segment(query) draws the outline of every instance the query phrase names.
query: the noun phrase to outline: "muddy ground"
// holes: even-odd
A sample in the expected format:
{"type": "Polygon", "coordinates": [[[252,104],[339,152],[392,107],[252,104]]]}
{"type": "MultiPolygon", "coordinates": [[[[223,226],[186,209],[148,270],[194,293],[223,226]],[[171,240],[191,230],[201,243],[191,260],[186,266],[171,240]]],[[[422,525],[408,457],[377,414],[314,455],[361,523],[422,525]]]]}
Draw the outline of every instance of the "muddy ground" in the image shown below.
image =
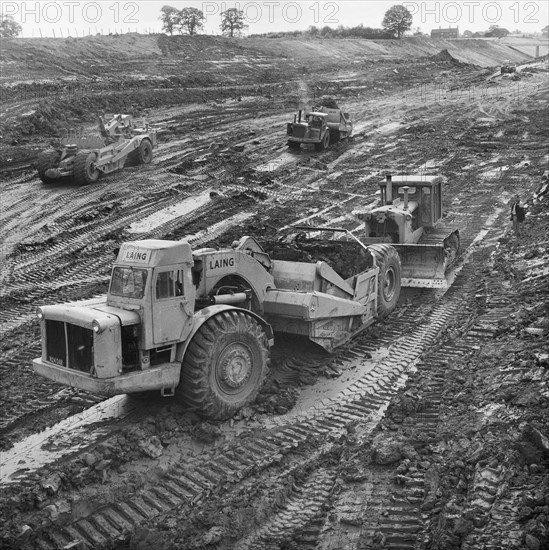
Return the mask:
{"type": "Polygon", "coordinates": [[[2,50],[2,247],[1,425],[2,443],[1,544],[7,548],[93,548],[422,549],[541,549],[549,547],[548,310],[547,306],[549,203],[547,183],[547,60],[528,61],[502,46],[476,41],[444,43],[416,40],[404,47],[397,41],[227,41],[205,38],[208,53],[198,65],[194,42],[181,38],[127,36],[55,41],[19,41],[2,50]],[[405,289],[395,312],[331,356],[301,341],[279,341],[274,348],[270,376],[256,403],[225,424],[205,423],[170,399],[105,398],[61,387],[33,375],[30,361],[41,353],[35,306],[89,298],[104,292],[115,251],[124,240],[143,238],[188,239],[194,247],[227,246],[244,234],[275,240],[290,226],[306,221],[359,228],[351,210],[376,203],[378,184],[388,172],[444,175],[444,221],[461,229],[463,254],[447,291],[405,289]],[[130,167],[86,187],[41,184],[32,167],[37,152],[60,139],[71,125],[92,129],[94,111],[143,113],[159,130],[160,142],[151,165],[130,167]],[[356,122],[354,136],[317,154],[312,148],[290,153],[285,142],[285,125],[297,108],[306,108],[322,95],[334,96],[356,122]],[[509,231],[508,204],[516,192],[530,208],[519,237],[509,231]],[[508,58],[525,63],[517,75],[497,76],[497,62],[508,58]]]}

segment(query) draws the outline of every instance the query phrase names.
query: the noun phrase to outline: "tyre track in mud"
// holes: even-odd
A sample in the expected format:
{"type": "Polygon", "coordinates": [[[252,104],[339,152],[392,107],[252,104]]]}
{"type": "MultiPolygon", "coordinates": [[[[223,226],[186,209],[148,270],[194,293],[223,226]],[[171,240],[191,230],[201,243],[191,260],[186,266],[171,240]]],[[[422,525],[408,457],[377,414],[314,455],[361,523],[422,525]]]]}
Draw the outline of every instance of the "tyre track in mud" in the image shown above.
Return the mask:
{"type": "MultiPolygon", "coordinates": [[[[92,282],[106,281],[106,272],[110,266],[110,257],[91,261],[90,260],[85,270],[86,262],[77,262],[71,269],[72,277],[63,277],[68,282],[61,286],[55,282],[37,285],[32,293],[34,303],[44,296],[44,290],[60,290],[59,296],[61,300],[66,291],[76,288],[84,288],[92,282]],[[97,273],[99,268],[105,270],[105,276],[85,279],[87,274],[97,273]],[[73,276],[78,272],[78,278],[73,276]]],[[[21,305],[11,311],[16,315],[2,314],[4,334],[34,319],[33,311],[35,305],[21,305]]],[[[345,212],[345,202],[351,203],[358,198],[362,201],[365,196],[352,193],[346,193],[350,198],[338,203],[324,199],[323,203],[327,205],[326,209],[314,214],[311,219],[320,217],[321,223],[326,223],[325,214],[334,209],[340,208],[345,212]]],[[[207,244],[209,240],[214,238],[223,232],[228,227],[221,225],[218,231],[207,231],[190,239],[191,245],[207,244]]],[[[140,235],[139,238],[155,237],[160,236],[168,230],[177,226],[180,222],[174,220],[146,234],[140,235]]],[[[276,200],[282,198],[287,199],[287,195],[277,190],[269,191],[263,188],[261,192],[267,192],[267,201],[261,203],[262,207],[271,200],[276,200]]],[[[471,211],[465,213],[453,212],[458,217],[462,218],[460,225],[466,226],[474,215],[471,211]]],[[[28,368],[29,362],[28,354],[24,354],[17,366],[9,365],[13,368],[28,368]]],[[[207,212],[207,206],[195,211],[190,215],[194,219],[198,219],[207,212]]],[[[82,236],[75,236],[74,239],[92,239],[85,230],[82,236]]],[[[465,231],[462,235],[462,248],[468,247],[465,231]]],[[[387,328],[387,337],[396,333],[397,329],[391,327],[387,328]]],[[[244,192],[247,186],[233,185],[233,189],[244,192]]],[[[323,176],[319,182],[319,189],[322,190],[322,184],[329,181],[323,176]]],[[[305,194],[308,190],[296,191],[296,197],[305,194]]],[[[191,197],[192,193],[187,193],[177,200],[191,197]]],[[[62,253],[62,244],[57,244],[57,250],[62,253]]],[[[101,227],[110,227],[109,222],[104,222],[101,227]]],[[[253,215],[256,208],[250,210],[248,215],[253,215]]],[[[375,195],[369,195],[366,199],[373,199],[375,195]]],[[[50,301],[56,298],[49,296],[50,301]]],[[[17,422],[15,418],[12,422],[17,422]]]]}
{"type": "MultiPolygon", "coordinates": [[[[108,232],[110,228],[109,224],[105,223],[101,228],[97,228],[96,231],[91,233],[92,234],[103,232],[108,232]]],[[[37,278],[41,278],[42,274],[41,272],[37,273],[35,277],[31,277],[29,276],[30,279],[29,284],[34,283],[36,279],[37,278]]],[[[39,256],[39,255],[34,254],[33,257],[33,261],[40,262],[41,260],[39,256]],[[37,260],[37,256],[39,257],[37,260]]],[[[64,243],[62,244],[58,244],[57,246],[57,250],[55,250],[55,244],[54,247],[54,253],[60,250],[64,245],[64,243]]],[[[78,239],[75,239],[71,242],[74,244],[80,243],[83,241],[78,239]]],[[[114,227],[119,227],[125,224],[118,222],[120,223],[115,224],[114,227]]],[[[125,221],[130,222],[134,219],[130,217],[129,216],[125,221]]],[[[124,183],[124,180],[128,180],[129,178],[127,177],[122,179],[122,183],[124,183]]],[[[65,226],[70,226],[70,222],[66,222],[65,226]]],[[[183,193],[181,198],[185,198],[184,194],[183,193]]],[[[162,185],[160,184],[156,184],[156,186],[162,185]]],[[[22,257],[20,261],[24,261],[22,257]]],[[[28,265],[24,266],[28,269],[28,265]]],[[[84,238],[84,243],[86,243],[85,239],[84,238]]],[[[21,288],[22,291],[25,288],[21,288]]],[[[318,179],[316,178],[312,177],[314,178],[312,179],[318,179]]],[[[90,238],[92,238],[91,236],[90,234],[90,238]]],[[[23,277],[25,276],[24,274],[23,277]]]]}
{"type": "MultiPolygon", "coordinates": [[[[382,543],[383,548],[399,550],[414,550],[425,547],[426,539],[425,534],[430,512],[436,497],[428,478],[429,470],[415,467],[411,472],[404,469],[395,478],[394,473],[382,484],[372,484],[370,480],[376,473],[372,471],[366,483],[347,483],[347,489],[355,492],[364,493],[364,497],[357,506],[352,517],[354,527],[350,527],[344,516],[350,512],[346,501],[330,511],[340,517],[340,525],[330,524],[326,540],[319,542],[319,548],[329,548],[324,544],[336,540],[343,548],[356,549],[382,543]]],[[[487,339],[492,338],[490,332],[477,331],[483,320],[482,315],[457,343],[452,339],[442,343],[439,349],[427,355],[416,364],[417,371],[411,375],[406,387],[414,387],[414,379],[421,377],[427,389],[420,396],[428,405],[408,417],[407,421],[417,433],[425,434],[429,438],[435,438],[440,422],[440,410],[447,366],[473,352],[487,339]]],[[[480,487],[471,499],[483,498],[486,506],[485,511],[487,515],[493,498],[480,487]]],[[[506,319],[510,309],[503,309],[490,320],[506,319]]],[[[465,268],[463,276],[472,279],[473,266],[465,268]]],[[[469,288],[469,302],[473,302],[474,285],[465,283],[469,288]]],[[[472,264],[477,263],[473,255],[472,264]]]]}
{"type": "MultiPolygon", "coordinates": [[[[152,500],[148,501],[150,506],[153,506],[154,510],[156,510],[156,513],[151,517],[156,517],[165,513],[166,509],[166,505],[165,501],[166,497],[169,501],[169,495],[171,494],[173,500],[174,495],[178,496],[177,495],[177,488],[179,488],[180,493],[183,492],[181,485],[181,479],[178,485],[177,483],[174,487],[171,488],[172,492],[170,494],[170,490],[169,489],[167,493],[168,497],[164,496],[162,498],[159,494],[158,498],[160,503],[160,500],[164,499],[164,505],[159,508],[158,503],[155,505],[152,500]]],[[[103,526],[104,529],[108,529],[104,532],[104,538],[107,537],[107,533],[110,531],[111,533],[114,527],[114,530],[118,532],[115,525],[113,528],[113,526],[113,524],[108,520],[110,519],[105,519],[107,528],[104,524],[103,526]]],[[[271,540],[281,540],[286,537],[287,535],[287,534],[282,533],[278,530],[274,530],[277,532],[274,532],[273,537],[275,537],[271,540]]],[[[118,524],[120,522],[128,524],[133,525],[133,521],[126,516],[125,517],[122,513],[119,517],[121,519],[117,520],[118,524]]],[[[297,531],[299,535],[299,528],[294,528],[288,532],[291,534],[289,535],[288,536],[294,536],[296,532],[297,531]]],[[[314,519],[307,518],[303,519],[304,523],[306,519],[309,523],[310,524],[312,520],[313,522],[318,520],[318,518],[314,519]]],[[[79,528],[76,530],[80,529],[81,534],[81,536],[86,536],[85,533],[82,535],[82,531],[86,531],[85,524],[82,525],[85,525],[81,529],[79,528]]],[[[140,514],[138,506],[137,508],[133,507],[134,513],[140,514]]],[[[250,460],[254,459],[254,454],[250,455],[250,460]]],[[[262,534],[268,537],[268,533],[267,531],[266,535],[264,531],[262,531],[262,534]]],[[[395,515],[399,515],[396,513],[400,511],[395,508],[395,515]]],[[[102,523],[100,519],[97,520],[97,524],[102,523]]],[[[200,482],[200,478],[197,477],[196,480],[200,482]]],[[[420,480],[414,480],[418,483],[420,483],[420,480]]],[[[91,520],[93,525],[95,520],[91,520]]],[[[335,429],[334,425],[332,427],[329,429],[333,428],[335,429]]],[[[174,484],[176,483],[174,479],[174,484]]],[[[329,432],[324,432],[327,433],[331,433],[329,432]]],[[[143,516],[140,517],[143,518],[143,516]]],[[[298,447],[299,449],[299,444],[298,447]]],[[[185,483],[184,481],[183,484],[185,483]]],[[[198,492],[197,495],[199,494],[198,492]]]]}
{"type": "MultiPolygon", "coordinates": [[[[5,297],[11,294],[24,292],[27,297],[35,301],[49,291],[68,286],[83,286],[88,283],[105,281],[106,273],[112,262],[110,257],[79,259],[57,273],[54,280],[50,282],[50,268],[44,267],[35,271],[28,271],[33,265],[42,266],[47,262],[54,262],[56,256],[66,255],[68,250],[79,250],[97,244],[97,239],[111,231],[125,228],[133,222],[156,211],[177,204],[172,197],[161,204],[150,207],[150,213],[146,209],[115,218],[117,222],[104,221],[94,225],[88,224],[78,229],[70,231],[70,221],[62,224],[60,233],[54,237],[56,241],[48,247],[47,251],[35,253],[31,252],[18,255],[15,263],[8,268],[10,272],[5,278],[2,295],[5,297]],[[69,235],[68,239],[60,241],[59,236],[65,234],[69,235]],[[17,284],[10,284],[15,279],[17,284]]],[[[238,201],[230,195],[224,196],[220,199],[213,199],[205,205],[195,209],[183,218],[178,217],[138,235],[140,239],[159,238],[184,225],[189,224],[206,216],[219,201],[225,199],[226,208],[223,208],[223,214],[228,216],[240,213],[238,201]]],[[[305,189],[297,191],[285,190],[272,190],[235,184],[229,184],[224,191],[236,191],[245,194],[256,191],[266,196],[266,200],[259,199],[263,207],[277,199],[287,200],[289,195],[297,199],[303,199],[311,190],[305,189]]],[[[10,321],[15,317],[15,326],[18,326],[18,320],[26,315],[26,307],[18,307],[13,317],[8,311],[0,315],[0,320],[4,322],[4,331],[12,328],[10,321]]],[[[368,196],[334,191],[334,193],[348,197],[339,203],[339,207],[344,207],[345,203],[360,199],[373,200],[375,195],[368,196]]],[[[196,193],[184,192],[177,196],[177,203],[193,197],[196,193]]],[[[319,198],[318,202],[335,208],[333,200],[319,198]]],[[[254,215],[259,207],[247,207],[248,214],[254,215]]],[[[142,204],[150,205],[149,201],[145,199],[142,204]]],[[[138,204],[133,210],[140,210],[138,204]]]]}
{"type": "MultiPolygon", "coordinates": [[[[330,403],[324,403],[322,409],[304,413],[302,419],[280,428],[271,429],[251,440],[222,446],[212,457],[200,457],[199,462],[184,468],[178,466],[152,489],[146,489],[137,496],[108,506],[98,512],[80,520],[54,534],[55,543],[66,545],[76,539],[97,546],[122,536],[130,525],[139,525],[177,507],[179,513],[185,514],[185,509],[191,502],[194,509],[208,501],[212,494],[233,481],[242,480],[279,462],[285,454],[294,452],[313,440],[320,441],[338,440],[350,424],[378,416],[405,380],[407,372],[427,347],[435,343],[438,334],[460,307],[460,300],[455,298],[451,303],[443,303],[435,308],[428,321],[410,334],[403,336],[387,357],[330,403]]],[[[262,537],[281,537],[280,522],[274,522],[275,532],[263,531],[262,537]]],[[[326,454],[333,444],[327,443],[326,454]]]]}
{"type": "MultiPolygon", "coordinates": [[[[38,181],[33,175],[16,178],[3,184],[4,200],[2,206],[3,222],[6,223],[6,209],[10,208],[19,203],[27,202],[31,199],[42,196],[46,190],[38,181]],[[21,194],[20,183],[32,181],[32,185],[25,192],[25,199],[17,199],[21,194]],[[14,202],[8,200],[7,192],[12,188],[17,194],[14,202]]],[[[244,106],[239,108],[239,112],[234,114],[223,111],[219,117],[216,112],[209,116],[216,117],[214,121],[204,120],[204,126],[206,130],[222,125],[248,118],[244,111],[251,108],[244,106]]],[[[73,192],[69,191],[63,194],[72,194],[72,200],[66,206],[67,216],[77,205],[78,195],[90,196],[93,191],[107,191],[104,179],[101,183],[83,188],[74,188],[73,192]]],[[[117,176],[110,175],[111,183],[117,185],[115,192],[122,185],[128,183],[130,179],[135,177],[135,171],[130,170],[129,175],[124,174],[117,176]],[[111,180],[116,177],[116,181],[111,180]]],[[[211,143],[211,136],[203,136],[203,140],[206,146],[200,143],[193,144],[190,151],[185,151],[183,155],[196,154],[198,149],[207,149],[211,143]]],[[[159,148],[160,157],[162,157],[162,152],[175,146],[166,143],[159,148]]],[[[158,188],[162,189],[162,182],[158,181],[151,185],[145,186],[153,189],[158,188]]],[[[144,187],[138,184],[131,187],[133,191],[143,191],[144,187]]],[[[189,113],[191,121],[188,123],[192,125],[193,113],[189,113]]],[[[227,130],[222,136],[228,135],[232,130],[227,130]]],[[[202,119],[200,112],[196,117],[202,119]]],[[[176,174],[171,177],[177,179],[176,174]]],[[[178,152],[181,157],[181,151],[178,152]]]]}
{"type": "MultiPolygon", "coordinates": [[[[342,370],[365,360],[379,349],[387,347],[404,333],[411,330],[418,319],[427,316],[432,307],[432,301],[427,300],[419,308],[408,303],[397,310],[394,322],[384,327],[383,334],[375,337],[370,341],[355,344],[352,349],[340,349],[335,356],[311,355],[302,353],[296,355],[293,349],[286,349],[284,345],[277,346],[274,350],[280,364],[276,374],[276,379],[279,384],[290,383],[298,385],[302,376],[309,371],[310,376],[316,373],[320,362],[328,364],[334,372],[341,374],[342,370]]],[[[6,413],[5,421],[0,426],[0,432],[6,439],[18,434],[40,413],[50,409],[55,400],[55,396],[59,394],[64,398],[58,401],[57,406],[62,407],[71,405],[74,401],[73,397],[78,395],[77,402],[84,403],[87,399],[89,408],[99,401],[105,400],[106,397],[98,398],[86,392],[79,392],[70,388],[60,390],[43,390],[45,394],[23,404],[19,401],[10,402],[11,409],[6,413]]],[[[41,347],[38,343],[22,352],[16,351],[9,353],[0,364],[0,372],[5,369],[11,370],[30,365],[33,359],[41,354],[41,347]]]]}
{"type": "MultiPolygon", "coordinates": [[[[0,319],[4,339],[14,330],[34,320],[35,306],[47,296],[49,301],[67,301],[67,293],[79,289],[83,290],[99,283],[105,283],[108,279],[107,272],[112,264],[110,255],[104,253],[95,258],[73,261],[69,263],[62,261],[65,265],[52,281],[43,265],[49,263],[55,265],[57,257],[65,255],[67,248],[73,249],[88,246],[94,247],[98,236],[112,230],[113,226],[124,227],[144,215],[140,213],[121,218],[119,214],[114,222],[105,221],[92,225],[83,226],[75,231],[71,229],[72,221],[69,217],[56,225],[62,235],[67,235],[69,239],[56,242],[45,252],[28,252],[17,257],[17,272],[11,267],[10,280],[18,280],[16,285],[4,285],[3,292],[8,297],[13,294],[25,294],[25,304],[14,304],[0,312],[0,319]],[[37,271],[31,270],[34,264],[42,268],[37,271]]],[[[50,403],[47,394],[35,400],[36,410],[32,412],[33,405],[23,410],[16,405],[7,417],[4,428],[20,426],[23,421],[19,419],[19,413],[28,422],[49,408],[39,402],[44,400],[50,403]]],[[[160,236],[182,224],[186,224],[199,219],[208,213],[208,206],[194,211],[182,221],[177,219],[162,225],[147,233],[141,234],[137,238],[148,238],[160,236]]],[[[32,347],[2,363],[0,367],[11,369],[23,368],[28,369],[32,358],[38,356],[40,352],[39,346],[32,347]]],[[[220,222],[188,239],[194,245],[205,244],[210,240],[219,236],[231,225],[220,222]]],[[[236,212],[228,221],[253,215],[257,207],[244,216],[237,203],[231,208],[224,207],[224,215],[236,212]]],[[[282,192],[269,193],[267,200],[287,198],[282,192]]],[[[151,211],[155,211],[160,208],[156,205],[149,207],[150,201],[145,197],[140,203],[151,211]]],[[[85,195],[87,191],[103,190],[98,185],[93,188],[77,190],[79,196],[85,195]]],[[[177,198],[178,202],[195,195],[190,192],[183,192],[177,198]]],[[[148,191],[157,189],[163,182],[158,182],[153,185],[143,185],[148,191]]],[[[234,190],[243,193],[250,190],[247,186],[237,186],[234,190]]],[[[165,207],[173,203],[173,198],[168,198],[161,207],[165,207]]],[[[231,198],[227,197],[226,204],[231,204],[231,198]]]]}
{"type": "MultiPolygon", "coordinates": [[[[369,548],[380,544],[384,548],[399,550],[414,550],[425,547],[425,528],[429,520],[428,512],[432,507],[427,498],[434,498],[434,492],[430,490],[425,478],[426,471],[419,469],[383,482],[375,481],[376,476],[383,478],[383,472],[374,469],[369,472],[359,472],[357,476],[352,473],[342,480],[353,496],[338,503],[338,497],[324,499],[324,512],[315,516],[313,520],[307,518],[300,522],[299,515],[295,521],[286,521],[286,541],[299,542],[300,548],[326,549],[335,547],[352,549],[369,548]],[[334,515],[339,522],[334,523],[334,515]]],[[[446,365],[472,352],[488,339],[493,338],[493,333],[483,327],[485,322],[493,323],[506,319],[510,312],[510,308],[503,308],[479,318],[458,345],[452,340],[446,342],[437,350],[428,354],[415,365],[414,370],[429,381],[428,391],[422,396],[429,405],[410,417],[415,429],[430,436],[436,435],[442,398],[446,365]]],[[[492,518],[492,530],[477,528],[466,548],[478,548],[480,543],[487,544],[486,548],[501,548],[501,544],[509,544],[509,539],[493,542],[499,520],[512,518],[510,501],[518,502],[518,491],[513,491],[494,505],[494,501],[501,492],[498,485],[502,477],[502,468],[494,469],[484,463],[478,470],[469,499],[474,509],[482,511],[482,515],[477,521],[479,526],[486,522],[483,518],[492,518]]],[[[473,265],[465,268],[448,294],[458,294],[461,306],[464,291],[470,304],[474,300],[473,265]]],[[[296,511],[307,507],[306,499],[288,506],[287,511],[296,511]]],[[[520,529],[516,522],[514,542],[519,542],[520,529]]],[[[283,538],[278,529],[273,534],[279,541],[283,538]]],[[[262,530],[263,541],[269,540],[263,531],[268,530],[268,526],[262,530]]],[[[414,372],[408,382],[413,387],[414,372]]],[[[279,515],[285,519],[285,510],[279,515]]]]}
{"type": "MultiPolygon", "coordinates": [[[[156,176],[143,184],[132,185],[132,180],[136,177],[135,171],[130,170],[120,175],[110,176],[117,179],[110,184],[117,186],[113,190],[117,196],[110,200],[116,201],[121,193],[120,188],[131,183],[133,193],[160,192],[177,187],[181,182],[187,180],[199,186],[191,191],[178,191],[177,196],[158,201],[158,197],[154,197],[154,203],[151,205],[151,197],[145,197],[122,208],[133,210],[125,216],[118,214],[112,222],[104,222],[99,225],[88,224],[77,229],[75,236],[72,218],[75,210],[79,210],[78,215],[81,216],[98,206],[94,203],[81,209],[81,201],[101,192],[108,193],[109,189],[103,183],[83,188],[76,188],[73,192],[67,191],[66,195],[71,194],[71,201],[56,212],[56,217],[53,223],[48,223],[48,232],[44,235],[45,239],[53,237],[59,239],[65,231],[73,233],[70,237],[52,245],[47,252],[21,254],[15,259],[16,265],[9,263],[3,267],[2,273],[5,283],[4,293],[11,291],[9,283],[18,277],[30,279],[29,284],[42,277],[43,272],[39,270],[31,276],[26,273],[31,267],[47,260],[53,260],[56,254],[86,244],[97,237],[117,229],[121,229],[139,218],[181,201],[209,187],[191,179],[168,172],[169,167],[165,167],[161,177],[156,176]],[[24,272],[18,273],[18,269],[24,272]]],[[[186,151],[183,156],[194,155],[203,147],[201,143],[193,144],[191,151],[186,151]]],[[[37,197],[50,197],[51,193],[45,193],[45,189],[39,189],[30,193],[37,197]]],[[[227,125],[227,116],[215,121],[215,125],[227,125]]],[[[203,139],[206,144],[211,145],[212,138],[206,135],[203,139]]],[[[212,183],[216,186],[220,184],[218,173],[212,183]]],[[[177,221],[165,227],[167,229],[177,226],[177,221]]],[[[232,132],[228,129],[220,138],[225,141],[224,135],[232,132]]],[[[9,206],[12,207],[21,201],[17,201],[9,206]]],[[[170,148],[168,143],[162,150],[170,148]]],[[[6,243],[11,239],[7,234],[6,243]]],[[[237,117],[242,117],[242,113],[237,113],[237,117]]],[[[6,213],[4,213],[4,221],[6,224],[6,213]]],[[[10,204],[5,199],[4,204],[10,204]]],[[[18,189],[18,196],[22,190],[18,189]]],[[[236,140],[242,142],[247,140],[236,140]]],[[[25,202],[29,200],[28,195],[25,202]]],[[[139,170],[137,175],[141,175],[139,170]]]]}
{"type": "MultiPolygon", "coordinates": [[[[286,454],[296,452],[311,441],[338,441],[351,425],[369,418],[372,430],[390,400],[407,378],[407,374],[425,351],[435,343],[441,330],[460,308],[464,292],[470,292],[466,280],[473,268],[465,267],[466,275],[458,275],[455,283],[438,304],[433,292],[429,301],[432,311],[426,320],[418,325],[417,317],[410,309],[408,322],[401,320],[401,328],[392,328],[397,334],[393,341],[387,333],[383,335],[383,342],[392,344],[387,357],[377,362],[372,369],[335,398],[320,404],[321,408],[306,412],[296,420],[278,428],[273,428],[248,441],[227,444],[212,453],[212,457],[204,457],[187,467],[178,466],[150,490],[145,490],[139,495],[124,502],[110,505],[98,512],[80,520],[53,535],[56,545],[67,544],[76,539],[97,546],[124,536],[132,526],[158,518],[177,507],[179,513],[185,513],[184,509],[192,503],[194,509],[225,490],[233,483],[265,471],[269,477],[268,467],[281,461],[286,454]]],[[[281,529],[285,512],[281,511],[280,521],[273,520],[272,533],[266,528],[249,540],[250,547],[266,539],[278,540],[294,536],[303,525],[295,524],[290,533],[283,533],[281,529]]],[[[343,364],[355,361],[361,362],[370,356],[371,345],[362,348],[354,346],[351,360],[338,357],[343,364]]],[[[314,514],[305,518],[307,524],[318,516],[314,514]]],[[[332,446],[333,442],[321,453],[326,454],[332,446]]]]}

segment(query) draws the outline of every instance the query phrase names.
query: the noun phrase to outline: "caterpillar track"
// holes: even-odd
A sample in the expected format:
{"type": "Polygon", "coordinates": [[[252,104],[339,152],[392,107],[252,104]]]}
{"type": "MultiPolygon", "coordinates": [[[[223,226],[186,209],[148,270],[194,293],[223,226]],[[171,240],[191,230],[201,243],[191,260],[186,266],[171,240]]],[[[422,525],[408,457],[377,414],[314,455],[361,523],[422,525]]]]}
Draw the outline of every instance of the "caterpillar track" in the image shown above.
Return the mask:
{"type": "MultiPolygon", "coordinates": [[[[454,295],[453,299],[445,300],[433,310],[426,323],[407,335],[400,338],[397,345],[392,346],[388,356],[379,362],[364,376],[355,382],[334,399],[322,403],[322,407],[311,411],[304,412],[299,421],[283,427],[272,429],[250,441],[244,440],[236,444],[225,445],[216,450],[211,457],[201,457],[198,464],[188,464],[185,468],[177,467],[153,488],[142,491],[139,495],[124,502],[115,503],[54,533],[52,537],[57,545],[66,545],[77,539],[96,546],[124,536],[128,529],[128,524],[135,525],[148,521],[177,507],[180,511],[191,504],[196,507],[207,502],[212,496],[221,494],[233,483],[242,481],[281,461],[285,455],[297,452],[304,446],[324,441],[338,441],[352,423],[369,421],[372,429],[377,423],[381,412],[405,381],[410,370],[422,355],[435,341],[440,331],[461,306],[461,301],[454,295]]],[[[327,442],[325,453],[332,447],[327,442]]],[[[282,537],[281,533],[277,531],[276,537],[282,537]]],[[[262,537],[271,537],[263,532],[262,537]]]]}
{"type": "MultiPolygon", "coordinates": [[[[440,510],[423,506],[435,487],[433,473],[428,467],[405,472],[397,483],[389,469],[374,465],[367,470],[339,469],[347,447],[358,453],[381,423],[391,400],[421,375],[430,381],[422,398],[428,405],[409,416],[427,438],[441,432],[448,367],[473,353],[500,331],[500,321],[508,314],[508,301],[497,282],[489,289],[475,286],[476,270],[465,266],[447,295],[419,293],[395,312],[391,319],[332,358],[282,352],[275,378],[283,385],[301,389],[318,375],[319,367],[336,381],[346,380],[341,393],[327,393],[314,409],[300,408],[277,417],[258,415],[260,429],[250,429],[239,439],[230,431],[222,445],[206,445],[203,451],[182,460],[157,476],[154,467],[140,489],[128,498],[109,492],[102,510],[75,513],[72,523],[40,517],[44,527],[33,530],[27,542],[39,548],[61,548],[80,540],[93,547],[125,545],[137,526],[166,527],[165,519],[187,518],[189,525],[200,525],[201,517],[221,504],[229,509],[256,508],[247,516],[235,511],[236,528],[224,542],[226,547],[324,549],[365,547],[383,543],[387,548],[418,549],[429,545],[442,517],[440,510]],[[445,331],[456,317],[470,313],[470,324],[457,337],[445,331]],[[484,306],[493,309],[489,314],[477,316],[484,306]],[[349,488],[360,498],[345,498],[349,488]]],[[[351,226],[343,210],[355,201],[369,196],[367,171],[386,169],[388,163],[408,171],[411,166],[427,166],[430,159],[455,179],[456,202],[446,206],[450,223],[465,227],[461,242],[478,266],[485,261],[474,240],[501,189],[521,188],[526,182],[513,163],[526,154],[530,163],[546,153],[540,143],[524,133],[493,136],[494,124],[476,122],[476,104],[454,102],[448,111],[438,98],[420,105],[422,116],[430,117],[436,129],[447,128],[448,155],[441,154],[431,136],[416,135],[411,148],[401,121],[414,112],[410,106],[389,104],[384,96],[379,109],[389,109],[399,131],[367,132],[339,157],[340,150],[324,156],[330,170],[311,173],[306,193],[296,189],[295,176],[315,169],[307,166],[275,169],[272,185],[252,187],[268,196],[242,208],[227,202],[212,221],[205,209],[196,214],[189,232],[186,219],[155,228],[151,236],[174,231],[178,238],[190,233],[194,244],[208,245],[229,235],[236,225],[248,222],[258,212],[277,228],[303,216],[320,224],[342,219],[351,226]],[[509,170],[494,177],[479,175],[498,164],[497,154],[507,147],[509,170]],[[346,161],[359,154],[354,171],[329,179],[340,158],[346,161]],[[460,172],[463,163],[471,163],[471,180],[460,172]],[[477,174],[484,185],[470,188],[477,174]]],[[[135,198],[109,219],[74,224],[71,217],[94,212],[91,202],[108,189],[103,183],[77,191],[59,207],[64,220],[33,232],[48,219],[46,206],[33,227],[18,230],[18,209],[33,200],[63,193],[58,188],[37,192],[25,176],[7,181],[8,199],[1,222],[9,240],[7,251],[19,242],[44,241],[52,234],[58,238],[50,255],[48,245],[9,256],[4,273],[9,310],[2,313],[4,343],[14,344],[1,358],[0,373],[19,371],[33,398],[22,405],[11,394],[1,411],[11,411],[0,428],[4,437],[14,441],[33,430],[29,422],[73,402],[93,411],[93,396],[59,396],[53,387],[32,387],[27,350],[34,356],[36,337],[27,333],[36,301],[76,300],[95,294],[110,253],[99,245],[100,238],[115,242],[117,231],[150,212],[148,201],[169,206],[193,194],[197,188],[179,189],[177,185],[205,187],[194,175],[208,176],[221,186],[235,183],[212,159],[187,177],[155,173],[154,179],[132,172],[135,198]],[[98,257],[89,262],[65,256],[67,250],[78,250],[89,245],[98,257]],[[169,187],[179,194],[173,197],[159,197],[169,187]],[[43,270],[46,262],[55,272],[43,270]]],[[[463,490],[469,498],[457,514],[478,514],[478,521],[463,540],[463,548],[492,550],[522,544],[521,528],[513,514],[521,502],[522,486],[502,491],[509,474],[509,464],[481,463],[463,490]],[[510,525],[511,541],[498,531],[500,525],[510,525]]],[[[246,143],[249,166],[276,158],[276,131],[260,132],[260,144],[251,145],[252,138],[239,137],[234,143],[246,143]]],[[[186,140],[165,149],[164,169],[189,155],[194,144],[186,140]]],[[[207,129],[223,129],[222,139],[234,132],[214,115],[202,118],[207,129]]],[[[499,102],[493,102],[482,116],[506,117],[499,102]]],[[[517,371],[503,369],[496,381],[510,382],[517,371]]],[[[198,135],[197,151],[205,151],[210,137],[198,135]]],[[[533,88],[525,81],[522,109],[533,88]]],[[[110,438],[116,426],[110,424],[99,435],[110,438]]],[[[20,486],[32,488],[32,477],[23,477],[20,486]]],[[[127,188],[130,180],[124,177],[113,182],[127,188]]],[[[512,411],[503,410],[502,420],[512,420],[512,411]]],[[[233,112],[225,120],[240,124],[233,112]]],[[[126,419],[130,426],[137,419],[130,414],[126,419]]],[[[365,120],[378,121],[364,110],[365,120]]],[[[206,526],[203,541],[211,539],[206,526]]]]}

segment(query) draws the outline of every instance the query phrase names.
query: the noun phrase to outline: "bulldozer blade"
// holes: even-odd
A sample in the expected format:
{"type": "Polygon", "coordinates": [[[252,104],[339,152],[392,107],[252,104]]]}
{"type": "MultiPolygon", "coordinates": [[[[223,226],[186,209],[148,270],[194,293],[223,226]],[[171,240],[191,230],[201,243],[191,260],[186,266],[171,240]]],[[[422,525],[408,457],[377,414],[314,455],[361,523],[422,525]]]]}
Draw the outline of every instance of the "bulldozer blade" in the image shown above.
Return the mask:
{"type": "Polygon", "coordinates": [[[448,264],[448,256],[443,245],[409,244],[391,244],[397,250],[401,260],[401,285],[407,287],[430,288],[448,288],[448,283],[445,274],[448,264]]]}

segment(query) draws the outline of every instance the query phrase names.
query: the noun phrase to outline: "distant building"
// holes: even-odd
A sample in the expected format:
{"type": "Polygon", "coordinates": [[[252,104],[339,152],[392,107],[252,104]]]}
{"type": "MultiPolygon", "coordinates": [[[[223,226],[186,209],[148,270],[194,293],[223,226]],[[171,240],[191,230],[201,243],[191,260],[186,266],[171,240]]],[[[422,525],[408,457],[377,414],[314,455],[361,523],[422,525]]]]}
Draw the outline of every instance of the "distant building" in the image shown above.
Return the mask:
{"type": "Polygon", "coordinates": [[[445,29],[441,28],[431,30],[431,38],[448,39],[459,38],[459,31],[458,27],[454,28],[450,28],[445,29]]]}

